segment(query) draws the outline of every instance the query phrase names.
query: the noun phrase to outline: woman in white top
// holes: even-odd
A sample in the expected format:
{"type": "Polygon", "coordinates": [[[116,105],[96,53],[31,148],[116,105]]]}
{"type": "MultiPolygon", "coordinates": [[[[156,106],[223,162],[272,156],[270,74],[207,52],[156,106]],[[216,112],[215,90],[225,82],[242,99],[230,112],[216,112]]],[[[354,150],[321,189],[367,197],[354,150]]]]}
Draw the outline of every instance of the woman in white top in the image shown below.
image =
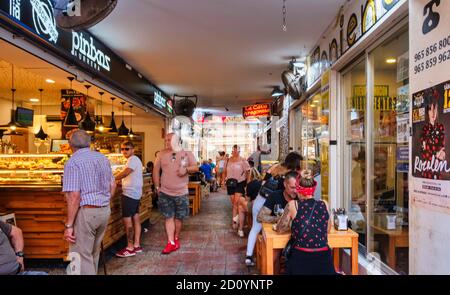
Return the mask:
{"type": "MultiPolygon", "coordinates": [[[[248,171],[250,170],[250,166],[246,160],[240,156],[240,149],[236,144],[233,147],[232,155],[225,164],[224,177],[227,183],[227,192],[230,197],[231,195],[232,211],[232,216],[233,228],[237,230],[239,218],[238,211],[239,203],[240,199],[245,196],[245,189],[248,176],[248,171]]],[[[242,237],[244,236],[243,230],[239,228],[238,235],[242,237]]]]}
{"type": "Polygon", "coordinates": [[[223,176],[223,174],[225,166],[226,159],[225,158],[225,152],[223,151],[221,152],[219,152],[219,154],[216,158],[216,170],[217,178],[219,186],[222,186],[224,181],[223,176]]]}

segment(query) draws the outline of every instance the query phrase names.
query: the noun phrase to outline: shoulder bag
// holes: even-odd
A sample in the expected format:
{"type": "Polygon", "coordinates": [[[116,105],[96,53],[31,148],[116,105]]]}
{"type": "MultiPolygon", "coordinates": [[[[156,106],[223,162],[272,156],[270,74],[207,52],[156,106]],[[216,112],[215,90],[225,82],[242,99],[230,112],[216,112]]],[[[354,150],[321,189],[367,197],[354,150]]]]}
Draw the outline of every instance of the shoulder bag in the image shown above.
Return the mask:
{"type": "MultiPolygon", "coordinates": [[[[238,180],[234,178],[230,178],[226,180],[226,184],[227,188],[233,189],[237,188],[238,182],[238,180]]],[[[225,167],[226,170],[228,166],[228,164],[229,160],[228,162],[227,160],[225,167]]],[[[246,172],[244,171],[243,170],[242,175],[246,172]]]]}

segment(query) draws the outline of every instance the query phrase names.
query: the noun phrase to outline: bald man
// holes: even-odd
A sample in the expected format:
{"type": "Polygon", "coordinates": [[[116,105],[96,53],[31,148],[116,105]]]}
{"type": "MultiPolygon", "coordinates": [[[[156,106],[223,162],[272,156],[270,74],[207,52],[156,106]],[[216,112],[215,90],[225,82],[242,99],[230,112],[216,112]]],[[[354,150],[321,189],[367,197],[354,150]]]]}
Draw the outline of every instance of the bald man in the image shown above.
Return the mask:
{"type": "Polygon", "coordinates": [[[180,245],[179,237],[182,226],[182,221],[188,216],[189,212],[188,186],[189,178],[188,174],[199,171],[194,155],[189,151],[184,151],[181,147],[179,137],[173,133],[168,133],[165,138],[165,149],[159,153],[154,166],[154,170],[153,174],[155,186],[158,194],[158,207],[165,218],[165,228],[168,240],[167,244],[161,254],[168,254],[179,249],[180,245]],[[163,172],[160,176],[160,170],[163,172]]]}

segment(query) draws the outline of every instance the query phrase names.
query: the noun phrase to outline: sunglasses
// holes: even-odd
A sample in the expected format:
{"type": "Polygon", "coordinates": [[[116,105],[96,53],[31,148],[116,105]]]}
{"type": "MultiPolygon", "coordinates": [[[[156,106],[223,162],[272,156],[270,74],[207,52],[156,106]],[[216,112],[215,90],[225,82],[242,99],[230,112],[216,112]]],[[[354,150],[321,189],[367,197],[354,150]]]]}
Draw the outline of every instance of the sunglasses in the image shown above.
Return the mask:
{"type": "Polygon", "coordinates": [[[128,148],[121,148],[121,151],[128,151],[131,149],[127,147],[128,148]]]}

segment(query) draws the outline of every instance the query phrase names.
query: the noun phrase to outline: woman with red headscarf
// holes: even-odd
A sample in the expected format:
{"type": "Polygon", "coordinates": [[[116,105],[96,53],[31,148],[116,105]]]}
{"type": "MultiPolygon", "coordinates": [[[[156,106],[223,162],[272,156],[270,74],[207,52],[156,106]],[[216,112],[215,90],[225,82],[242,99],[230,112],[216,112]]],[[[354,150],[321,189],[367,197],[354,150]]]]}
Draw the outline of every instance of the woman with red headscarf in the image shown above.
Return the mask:
{"type": "Polygon", "coordinates": [[[301,173],[301,177],[297,179],[297,191],[300,195],[300,199],[290,201],[286,206],[283,215],[274,228],[278,232],[285,232],[291,230],[291,237],[294,241],[290,256],[287,262],[287,273],[293,275],[316,275],[320,274],[327,275],[332,275],[336,274],[332,261],[331,250],[328,245],[328,233],[331,227],[330,217],[327,204],[323,201],[315,201],[314,194],[317,184],[310,169],[301,173]]]}

